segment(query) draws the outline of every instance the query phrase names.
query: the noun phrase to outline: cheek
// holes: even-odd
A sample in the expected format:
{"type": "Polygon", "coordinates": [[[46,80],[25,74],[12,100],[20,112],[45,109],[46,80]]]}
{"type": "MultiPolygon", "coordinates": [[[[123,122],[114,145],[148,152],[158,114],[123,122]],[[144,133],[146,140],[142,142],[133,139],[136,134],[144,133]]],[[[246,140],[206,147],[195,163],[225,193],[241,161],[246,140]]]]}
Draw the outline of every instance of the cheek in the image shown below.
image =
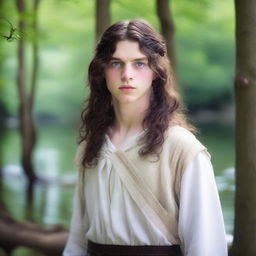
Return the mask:
{"type": "Polygon", "coordinates": [[[112,69],[110,70],[106,70],[105,73],[105,77],[106,81],[112,81],[116,79],[118,75],[117,71],[112,69]]]}
{"type": "Polygon", "coordinates": [[[154,78],[154,72],[151,70],[143,70],[140,74],[141,79],[145,81],[152,81],[154,78]]]}

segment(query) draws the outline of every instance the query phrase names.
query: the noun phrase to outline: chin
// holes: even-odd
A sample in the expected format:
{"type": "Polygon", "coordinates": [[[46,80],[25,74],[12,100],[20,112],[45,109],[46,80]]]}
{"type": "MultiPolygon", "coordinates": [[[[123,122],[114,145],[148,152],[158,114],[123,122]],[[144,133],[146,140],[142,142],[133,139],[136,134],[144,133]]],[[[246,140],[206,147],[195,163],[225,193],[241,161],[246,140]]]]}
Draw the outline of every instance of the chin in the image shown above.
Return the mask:
{"type": "Polygon", "coordinates": [[[120,97],[116,99],[117,103],[122,104],[127,104],[132,103],[137,101],[137,98],[136,98],[129,96],[127,97],[120,97]]]}

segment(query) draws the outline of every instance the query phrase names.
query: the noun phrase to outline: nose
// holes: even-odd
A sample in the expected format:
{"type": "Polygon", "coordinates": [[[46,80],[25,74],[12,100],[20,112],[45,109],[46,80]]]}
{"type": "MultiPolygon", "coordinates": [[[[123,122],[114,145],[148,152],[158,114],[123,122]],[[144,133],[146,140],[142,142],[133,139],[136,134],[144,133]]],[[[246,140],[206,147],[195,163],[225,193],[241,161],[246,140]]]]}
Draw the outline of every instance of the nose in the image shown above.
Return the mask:
{"type": "Polygon", "coordinates": [[[129,81],[133,79],[133,73],[131,65],[127,64],[125,64],[122,69],[121,77],[122,81],[129,81]]]}

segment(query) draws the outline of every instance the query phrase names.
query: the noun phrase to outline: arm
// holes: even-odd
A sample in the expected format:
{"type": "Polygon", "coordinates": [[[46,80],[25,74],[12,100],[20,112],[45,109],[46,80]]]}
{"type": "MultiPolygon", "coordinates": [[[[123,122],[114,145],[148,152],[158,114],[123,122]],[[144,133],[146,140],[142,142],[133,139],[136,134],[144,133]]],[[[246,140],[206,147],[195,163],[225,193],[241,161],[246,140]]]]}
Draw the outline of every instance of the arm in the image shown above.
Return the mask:
{"type": "Polygon", "coordinates": [[[227,246],[225,234],[225,230],[222,212],[212,166],[209,158],[204,152],[200,152],[187,167],[181,181],[179,220],[179,235],[181,240],[184,256],[227,256],[227,246]]]}
{"type": "Polygon", "coordinates": [[[87,221],[88,219],[86,215],[86,210],[85,212],[85,216],[82,216],[81,206],[80,202],[79,191],[78,186],[76,186],[73,205],[73,210],[70,229],[68,240],[65,247],[63,254],[63,256],[85,256],[87,252],[87,246],[86,244],[87,242],[85,238],[85,233],[87,229],[88,225],[87,221]]]}

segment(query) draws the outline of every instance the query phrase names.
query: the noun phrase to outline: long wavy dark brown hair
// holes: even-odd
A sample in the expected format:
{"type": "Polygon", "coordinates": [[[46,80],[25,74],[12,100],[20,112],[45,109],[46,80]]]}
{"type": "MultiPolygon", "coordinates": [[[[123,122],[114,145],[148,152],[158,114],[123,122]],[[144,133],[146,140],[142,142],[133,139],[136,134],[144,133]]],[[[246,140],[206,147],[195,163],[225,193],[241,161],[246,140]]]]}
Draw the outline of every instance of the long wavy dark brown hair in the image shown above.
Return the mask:
{"type": "Polygon", "coordinates": [[[143,127],[147,129],[141,141],[142,145],[139,154],[144,157],[150,154],[154,154],[158,155],[161,150],[161,147],[164,141],[164,134],[171,123],[178,124],[191,130],[186,120],[182,110],[180,97],[175,88],[175,84],[172,73],[169,60],[167,56],[166,44],[162,36],[152,29],[152,28],[146,21],[135,19],[137,20],[121,21],[114,24],[107,29],[102,36],[96,48],[95,55],[89,66],[88,75],[88,82],[90,89],[90,94],[85,107],[81,115],[82,122],[79,132],[80,137],[78,142],[86,141],[82,161],[83,167],[89,167],[97,163],[101,148],[105,140],[105,135],[110,127],[114,124],[115,118],[115,114],[111,102],[111,95],[107,88],[106,82],[104,76],[104,70],[110,59],[115,51],[117,42],[124,40],[130,40],[138,42],[140,49],[148,58],[149,65],[155,74],[155,78],[152,83],[152,90],[149,108],[143,121],[143,127]]]}

